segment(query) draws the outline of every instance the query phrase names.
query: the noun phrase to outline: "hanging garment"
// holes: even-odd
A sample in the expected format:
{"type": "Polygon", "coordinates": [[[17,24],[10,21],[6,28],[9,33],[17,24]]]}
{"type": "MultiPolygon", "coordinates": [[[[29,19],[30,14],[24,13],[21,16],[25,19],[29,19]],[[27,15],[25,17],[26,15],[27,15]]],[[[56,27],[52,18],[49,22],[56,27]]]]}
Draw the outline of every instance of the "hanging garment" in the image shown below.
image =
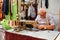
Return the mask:
{"type": "Polygon", "coordinates": [[[42,0],[41,1],[41,9],[42,7],[42,0]]]}
{"type": "Polygon", "coordinates": [[[8,15],[9,9],[9,0],[3,0],[2,11],[4,14],[8,15]]]}
{"type": "Polygon", "coordinates": [[[47,9],[49,5],[48,0],[45,0],[45,6],[47,9]]]}
{"type": "Polygon", "coordinates": [[[35,10],[33,6],[31,6],[33,5],[29,6],[28,11],[28,16],[31,16],[33,18],[36,16],[34,12],[35,12],[35,10]]]}
{"type": "Polygon", "coordinates": [[[11,4],[12,8],[11,11],[12,9],[12,18],[11,16],[12,20],[17,20],[17,8],[18,10],[17,4],[17,0],[15,1],[11,4]]]}

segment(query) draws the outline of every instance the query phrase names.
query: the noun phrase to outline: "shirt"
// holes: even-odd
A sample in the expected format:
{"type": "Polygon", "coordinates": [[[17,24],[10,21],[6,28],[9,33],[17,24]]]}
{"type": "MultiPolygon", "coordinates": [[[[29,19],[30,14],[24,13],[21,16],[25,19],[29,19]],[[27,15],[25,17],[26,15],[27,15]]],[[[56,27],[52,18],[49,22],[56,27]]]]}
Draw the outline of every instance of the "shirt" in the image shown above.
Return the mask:
{"type": "Polygon", "coordinates": [[[33,18],[36,16],[34,12],[35,12],[35,10],[33,6],[31,5],[28,9],[28,16],[31,16],[33,18]]]}
{"type": "Polygon", "coordinates": [[[35,20],[36,21],[38,22],[38,25],[55,25],[54,20],[52,16],[48,14],[46,14],[46,18],[41,18],[40,14],[39,16],[38,14],[35,20]]]}

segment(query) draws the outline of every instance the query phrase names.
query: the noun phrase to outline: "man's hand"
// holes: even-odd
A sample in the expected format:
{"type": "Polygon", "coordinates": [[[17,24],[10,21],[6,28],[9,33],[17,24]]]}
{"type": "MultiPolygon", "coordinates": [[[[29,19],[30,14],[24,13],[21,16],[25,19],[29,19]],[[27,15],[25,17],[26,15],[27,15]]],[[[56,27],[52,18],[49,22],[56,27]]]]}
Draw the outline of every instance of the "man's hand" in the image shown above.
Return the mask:
{"type": "Polygon", "coordinates": [[[44,30],[44,25],[40,25],[39,27],[38,25],[38,29],[42,30],[43,28],[44,30]]]}
{"type": "Polygon", "coordinates": [[[37,27],[39,28],[38,29],[42,30],[40,29],[46,29],[51,30],[55,28],[55,26],[53,25],[41,25],[37,27]]]}

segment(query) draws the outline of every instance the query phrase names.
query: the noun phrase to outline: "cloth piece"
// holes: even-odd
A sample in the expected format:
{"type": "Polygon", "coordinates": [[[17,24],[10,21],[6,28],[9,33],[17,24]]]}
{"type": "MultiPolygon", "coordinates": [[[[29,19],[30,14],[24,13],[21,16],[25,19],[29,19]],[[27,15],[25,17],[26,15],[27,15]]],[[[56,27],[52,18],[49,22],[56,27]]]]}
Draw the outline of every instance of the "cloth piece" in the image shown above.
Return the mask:
{"type": "Polygon", "coordinates": [[[28,16],[31,16],[33,19],[35,16],[35,12],[34,14],[35,10],[34,7],[31,5],[28,10],[28,16]]]}
{"type": "Polygon", "coordinates": [[[17,20],[17,16],[16,18],[17,12],[17,2],[16,0],[13,4],[12,2],[12,20],[17,20]]]}
{"type": "Polygon", "coordinates": [[[45,0],[45,6],[47,9],[49,5],[48,0],[45,0]]]}
{"type": "Polygon", "coordinates": [[[5,20],[1,21],[2,26],[7,30],[10,30],[11,28],[8,24],[9,20],[3,19],[5,20]]]}
{"type": "Polygon", "coordinates": [[[8,15],[9,9],[9,0],[3,0],[2,10],[4,14],[8,15]]]}

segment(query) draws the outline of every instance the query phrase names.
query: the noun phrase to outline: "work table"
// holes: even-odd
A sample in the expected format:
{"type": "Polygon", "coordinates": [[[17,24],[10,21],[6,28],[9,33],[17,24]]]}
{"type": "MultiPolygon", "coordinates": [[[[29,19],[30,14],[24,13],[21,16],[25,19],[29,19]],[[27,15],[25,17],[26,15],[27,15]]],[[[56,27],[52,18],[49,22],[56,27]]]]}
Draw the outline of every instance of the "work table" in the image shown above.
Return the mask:
{"type": "MultiPolygon", "coordinates": [[[[39,39],[41,38],[47,40],[56,40],[56,39],[60,33],[57,31],[53,31],[47,30],[43,31],[39,30],[41,31],[29,31],[25,30],[18,32],[7,30],[6,32],[19,35],[22,36],[20,35],[24,36],[28,36],[39,39]]],[[[7,36],[7,35],[6,34],[6,36],[7,36]]],[[[29,39],[28,38],[28,40],[29,40],[29,39]]]]}

